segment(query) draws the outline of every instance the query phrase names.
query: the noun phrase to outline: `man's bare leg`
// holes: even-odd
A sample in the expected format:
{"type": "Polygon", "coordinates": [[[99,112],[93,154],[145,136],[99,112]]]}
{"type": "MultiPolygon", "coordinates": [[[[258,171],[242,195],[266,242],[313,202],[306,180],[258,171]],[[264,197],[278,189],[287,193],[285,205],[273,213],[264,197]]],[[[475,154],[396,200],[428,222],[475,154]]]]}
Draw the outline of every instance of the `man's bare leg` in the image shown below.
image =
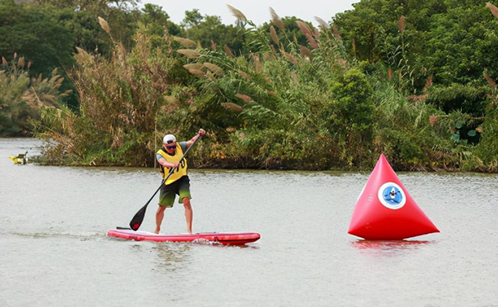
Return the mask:
{"type": "Polygon", "coordinates": [[[189,197],[188,199],[187,197],[183,198],[183,202],[185,210],[185,216],[187,224],[188,231],[191,235],[192,233],[193,214],[193,212],[189,197]]]}
{"type": "Polygon", "coordinates": [[[156,213],[156,226],[155,233],[158,234],[159,234],[161,227],[162,222],[164,217],[164,212],[166,208],[165,206],[158,206],[158,209],[156,213]]]}

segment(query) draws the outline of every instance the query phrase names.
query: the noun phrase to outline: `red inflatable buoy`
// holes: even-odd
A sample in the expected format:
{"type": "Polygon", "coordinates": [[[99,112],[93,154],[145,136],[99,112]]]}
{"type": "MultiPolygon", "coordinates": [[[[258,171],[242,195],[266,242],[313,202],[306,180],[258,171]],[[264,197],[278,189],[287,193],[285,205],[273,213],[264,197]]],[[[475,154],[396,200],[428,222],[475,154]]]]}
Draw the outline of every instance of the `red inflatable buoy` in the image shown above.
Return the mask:
{"type": "Polygon", "coordinates": [[[379,159],[356,203],[348,233],[369,240],[399,240],[421,235],[437,232],[439,231],[412,199],[383,154],[382,153],[379,159]]]}

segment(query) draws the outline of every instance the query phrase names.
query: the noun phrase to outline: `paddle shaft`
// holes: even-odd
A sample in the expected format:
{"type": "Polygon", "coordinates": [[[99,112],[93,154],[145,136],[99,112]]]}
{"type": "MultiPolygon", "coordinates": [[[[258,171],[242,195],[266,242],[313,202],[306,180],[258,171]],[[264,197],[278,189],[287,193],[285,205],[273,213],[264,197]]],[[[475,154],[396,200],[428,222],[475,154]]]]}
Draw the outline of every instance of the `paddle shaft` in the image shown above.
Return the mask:
{"type": "MultiPolygon", "coordinates": [[[[161,182],[161,184],[157,189],[152,196],[147,202],[135,215],[130,222],[129,226],[130,224],[131,229],[135,231],[138,230],[142,223],[144,218],[147,207],[152,200],[159,191],[163,185],[169,178],[173,173],[175,169],[175,168],[172,167],[168,175],[161,182]]],[[[198,136],[191,145],[187,148],[185,152],[178,162],[179,164],[184,159],[188,152],[190,150],[200,137],[200,134],[195,135],[198,136]]]]}

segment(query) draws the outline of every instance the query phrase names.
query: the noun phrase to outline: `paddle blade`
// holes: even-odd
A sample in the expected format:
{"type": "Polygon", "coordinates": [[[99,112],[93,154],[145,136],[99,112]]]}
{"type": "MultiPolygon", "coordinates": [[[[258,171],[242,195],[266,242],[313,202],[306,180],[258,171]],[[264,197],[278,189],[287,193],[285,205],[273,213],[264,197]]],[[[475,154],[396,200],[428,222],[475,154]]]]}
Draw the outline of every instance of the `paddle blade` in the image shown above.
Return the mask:
{"type": "Polygon", "coordinates": [[[146,213],[147,205],[146,205],[140,209],[135,215],[130,222],[129,225],[132,230],[137,231],[141,225],[144,219],[145,213],[146,213]]]}

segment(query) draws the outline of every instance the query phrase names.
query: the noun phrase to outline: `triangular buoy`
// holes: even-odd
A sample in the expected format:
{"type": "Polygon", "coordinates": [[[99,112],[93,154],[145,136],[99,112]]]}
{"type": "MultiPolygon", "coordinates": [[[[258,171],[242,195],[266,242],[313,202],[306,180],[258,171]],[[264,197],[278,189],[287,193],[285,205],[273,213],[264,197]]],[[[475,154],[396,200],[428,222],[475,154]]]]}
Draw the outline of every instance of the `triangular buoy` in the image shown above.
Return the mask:
{"type": "Polygon", "coordinates": [[[356,203],[348,233],[369,240],[399,240],[440,231],[435,226],[416,204],[400,181],[396,174],[383,154],[382,153],[379,159],[356,203]]]}

